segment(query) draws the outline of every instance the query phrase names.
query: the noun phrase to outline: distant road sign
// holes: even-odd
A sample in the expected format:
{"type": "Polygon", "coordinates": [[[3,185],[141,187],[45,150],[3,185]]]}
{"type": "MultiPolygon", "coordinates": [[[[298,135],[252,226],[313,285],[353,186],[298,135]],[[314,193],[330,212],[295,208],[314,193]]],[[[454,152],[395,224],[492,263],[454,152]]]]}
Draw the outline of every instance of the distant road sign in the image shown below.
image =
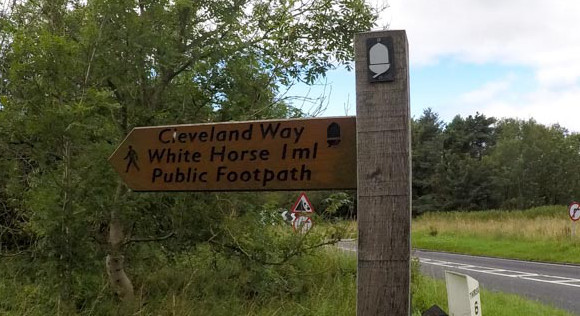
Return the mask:
{"type": "Polygon", "coordinates": [[[294,213],[289,212],[286,210],[281,214],[283,219],[288,222],[292,222],[296,217],[294,213]]]}
{"type": "Polygon", "coordinates": [[[314,211],[313,207],[311,203],[308,199],[305,193],[301,193],[291,210],[293,214],[294,213],[313,213],[314,211]]]}
{"type": "Polygon", "coordinates": [[[577,202],[571,202],[569,206],[569,214],[572,221],[578,221],[580,218],[580,204],[577,202]]]}
{"type": "Polygon", "coordinates": [[[293,228],[294,232],[298,232],[303,234],[307,232],[311,229],[312,225],[312,220],[310,217],[302,216],[298,216],[300,217],[296,217],[293,221],[293,228]]]}
{"type": "Polygon", "coordinates": [[[351,117],[323,118],[259,121],[147,127],[134,128],[109,159],[114,168],[130,188],[135,191],[245,191],[290,190],[356,189],[356,117],[351,117]]]}

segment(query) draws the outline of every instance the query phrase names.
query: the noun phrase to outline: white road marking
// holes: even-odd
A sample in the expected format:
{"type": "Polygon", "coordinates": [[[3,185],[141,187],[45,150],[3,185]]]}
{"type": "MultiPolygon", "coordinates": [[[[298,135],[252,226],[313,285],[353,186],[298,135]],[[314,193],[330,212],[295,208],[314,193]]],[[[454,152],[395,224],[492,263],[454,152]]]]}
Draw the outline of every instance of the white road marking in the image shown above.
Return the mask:
{"type": "MultiPolygon", "coordinates": [[[[494,275],[528,280],[552,284],[569,286],[574,287],[580,287],[580,279],[569,278],[545,275],[534,273],[502,269],[480,266],[479,266],[432,259],[418,258],[421,263],[447,267],[476,272],[494,275]],[[579,284],[572,284],[577,283],[579,284]]],[[[338,245],[337,248],[348,251],[356,252],[356,249],[351,248],[338,245]]],[[[542,263],[538,264],[552,265],[556,265],[558,264],[542,263]]]]}
{"type": "Polygon", "coordinates": [[[418,258],[420,262],[426,264],[441,266],[476,272],[501,276],[522,279],[546,283],[576,287],[580,287],[580,279],[569,278],[557,276],[553,276],[533,273],[487,267],[470,265],[439,260],[418,258]],[[579,283],[577,284],[571,284],[573,283],[579,283]]]}

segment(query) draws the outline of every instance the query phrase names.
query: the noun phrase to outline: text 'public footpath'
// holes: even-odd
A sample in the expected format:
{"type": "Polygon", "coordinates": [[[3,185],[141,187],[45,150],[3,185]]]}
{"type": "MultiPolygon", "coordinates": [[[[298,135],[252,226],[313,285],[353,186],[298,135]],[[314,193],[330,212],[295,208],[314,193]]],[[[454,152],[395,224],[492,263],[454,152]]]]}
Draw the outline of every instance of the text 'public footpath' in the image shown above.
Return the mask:
{"type": "Polygon", "coordinates": [[[296,147],[304,133],[305,127],[282,127],[282,123],[260,123],[256,129],[254,124],[249,124],[245,129],[225,130],[220,130],[213,125],[209,131],[181,132],[178,127],[167,128],[160,130],[157,137],[159,144],[167,146],[159,148],[152,148],[147,150],[149,163],[153,165],[171,165],[167,168],[156,167],[152,169],[151,183],[206,183],[211,181],[220,182],[256,182],[265,188],[271,181],[310,181],[312,177],[312,170],[303,162],[316,159],[318,154],[318,142],[314,142],[305,147],[296,147]],[[227,143],[252,141],[253,145],[265,140],[280,142],[275,150],[256,148],[232,149],[227,143]],[[288,168],[252,168],[252,166],[271,159],[273,157],[277,159],[298,161],[298,165],[288,168]],[[207,161],[219,164],[212,170],[201,170],[195,165],[207,161]],[[166,145],[181,144],[191,145],[193,147],[174,149],[166,145]],[[222,145],[214,145],[208,148],[200,149],[205,143],[215,143],[217,142],[226,143],[222,145]],[[239,167],[234,170],[229,167],[232,163],[239,167]],[[247,168],[239,169],[240,164],[247,168]],[[181,166],[170,166],[178,163],[181,166]]]}

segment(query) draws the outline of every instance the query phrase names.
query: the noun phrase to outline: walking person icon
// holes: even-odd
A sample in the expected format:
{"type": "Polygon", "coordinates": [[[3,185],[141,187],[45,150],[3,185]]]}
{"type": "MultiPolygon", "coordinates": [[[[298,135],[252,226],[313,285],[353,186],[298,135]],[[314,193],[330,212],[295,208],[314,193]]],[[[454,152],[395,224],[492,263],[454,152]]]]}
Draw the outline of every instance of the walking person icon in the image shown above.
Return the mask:
{"type": "Polygon", "coordinates": [[[128,160],[126,170],[125,172],[127,173],[132,165],[134,166],[137,171],[140,171],[140,169],[137,163],[138,161],[138,157],[137,153],[130,144],[129,149],[127,154],[124,159],[124,160],[128,160]]]}

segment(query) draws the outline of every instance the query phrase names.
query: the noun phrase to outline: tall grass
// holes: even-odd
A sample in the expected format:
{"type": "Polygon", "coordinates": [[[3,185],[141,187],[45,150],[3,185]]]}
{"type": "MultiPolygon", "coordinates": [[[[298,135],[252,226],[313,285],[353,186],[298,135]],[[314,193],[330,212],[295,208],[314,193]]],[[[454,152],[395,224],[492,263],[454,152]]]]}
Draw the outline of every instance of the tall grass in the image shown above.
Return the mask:
{"type": "Polygon", "coordinates": [[[249,265],[243,260],[210,251],[209,247],[201,246],[192,254],[183,254],[170,260],[153,259],[138,265],[134,264],[130,271],[136,290],[135,304],[127,305],[119,304],[108,287],[104,271],[100,274],[86,274],[82,276],[83,280],[94,280],[78,287],[78,297],[64,302],[48,279],[37,279],[31,271],[35,269],[27,259],[0,260],[0,315],[194,315],[354,315],[356,306],[356,257],[331,248],[321,249],[308,256],[299,257],[284,265],[266,267],[249,265]]]}
{"type": "MultiPolygon", "coordinates": [[[[32,258],[0,258],[0,315],[169,315],[277,315],[281,316],[310,315],[356,315],[356,277],[357,265],[356,256],[330,247],[324,247],[303,256],[294,257],[284,264],[264,266],[231,253],[216,252],[207,244],[200,244],[194,249],[169,256],[157,247],[144,245],[139,256],[140,260],[130,261],[127,270],[133,279],[136,295],[134,304],[120,304],[109,288],[106,273],[97,269],[88,269],[82,274],[74,275],[74,297],[62,299],[56,285],[58,276],[47,272],[51,269],[32,258]]],[[[512,296],[482,292],[483,309],[487,315],[568,315],[562,312],[512,296]]],[[[418,262],[414,261],[412,268],[412,293],[413,315],[418,315],[435,303],[446,309],[446,293],[443,283],[435,281],[419,274],[418,262]]]]}
{"type": "MultiPolygon", "coordinates": [[[[281,316],[312,315],[345,316],[356,315],[356,257],[350,253],[326,247],[311,256],[299,258],[293,266],[279,267],[284,271],[262,270],[260,276],[252,275],[252,271],[244,271],[245,267],[231,258],[213,256],[205,249],[200,249],[195,256],[183,255],[171,264],[162,266],[152,262],[133,271],[139,276],[135,279],[137,299],[134,305],[121,305],[109,293],[105,277],[100,278],[96,275],[84,277],[96,277],[95,287],[86,304],[68,305],[59,300],[50,284],[19,275],[23,263],[16,260],[1,262],[0,279],[0,315],[150,315],[171,316],[224,315],[281,316]],[[255,282],[267,282],[256,286],[255,282]]],[[[486,314],[498,316],[539,315],[565,316],[570,314],[516,296],[484,291],[482,293],[482,307],[486,314]]],[[[418,261],[412,261],[412,313],[417,316],[435,303],[447,310],[446,288],[443,282],[434,280],[420,274],[418,261]]]]}
{"type": "Polygon", "coordinates": [[[472,254],[493,255],[543,261],[560,261],[580,263],[580,230],[574,235],[566,206],[547,206],[527,210],[507,211],[496,210],[473,212],[445,212],[427,213],[412,221],[413,247],[472,253],[472,254]]]}

